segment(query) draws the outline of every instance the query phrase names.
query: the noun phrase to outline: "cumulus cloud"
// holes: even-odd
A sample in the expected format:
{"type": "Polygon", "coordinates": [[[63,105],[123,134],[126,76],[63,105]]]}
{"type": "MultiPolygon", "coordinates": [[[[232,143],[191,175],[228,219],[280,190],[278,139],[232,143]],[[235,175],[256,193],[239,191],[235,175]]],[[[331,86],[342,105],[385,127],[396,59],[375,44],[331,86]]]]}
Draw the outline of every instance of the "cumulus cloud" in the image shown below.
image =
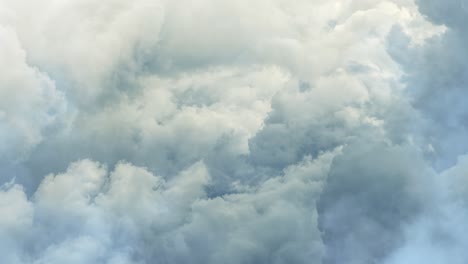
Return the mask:
{"type": "Polygon", "coordinates": [[[466,153],[465,60],[466,33],[463,25],[466,9],[462,1],[366,0],[350,1],[296,0],[222,1],[205,0],[187,1],[46,1],[0,0],[0,199],[0,255],[8,263],[28,264],[55,263],[327,263],[464,263],[466,239],[462,238],[467,211],[465,195],[466,153]]]}
{"type": "Polygon", "coordinates": [[[44,140],[47,134],[52,134],[57,128],[65,123],[64,117],[67,113],[67,103],[62,92],[57,89],[55,83],[48,75],[37,68],[28,64],[25,52],[13,27],[0,25],[0,65],[1,69],[0,78],[0,179],[2,183],[13,177],[23,173],[18,169],[18,164],[27,160],[35,147],[44,140]]]}
{"type": "Polygon", "coordinates": [[[72,263],[156,263],[194,262],[201,263],[249,263],[258,261],[280,263],[305,263],[312,259],[319,259],[323,250],[316,222],[317,216],[315,205],[333,157],[339,153],[339,149],[313,159],[309,156],[299,163],[284,170],[283,174],[274,176],[256,187],[236,185],[237,193],[211,198],[207,197],[206,188],[212,180],[203,162],[198,162],[167,181],[143,168],[120,162],[111,173],[101,164],[87,160],[72,163],[65,173],[46,176],[35,193],[29,200],[20,186],[11,183],[2,187],[0,212],[4,215],[0,223],[1,240],[4,258],[11,263],[61,263],[65,261],[72,263]],[[280,226],[276,232],[270,232],[280,226]],[[15,243],[9,244],[12,239],[15,243]]]}
{"type": "Polygon", "coordinates": [[[1,130],[2,136],[2,142],[0,151],[2,158],[21,159],[36,145],[42,140],[42,130],[51,124],[59,118],[64,106],[64,99],[62,94],[57,90],[53,81],[46,74],[27,64],[26,59],[26,54],[17,38],[15,31],[9,27],[1,27],[0,29],[2,60],[1,87],[1,110],[0,114],[2,121],[2,126],[1,130]]]}

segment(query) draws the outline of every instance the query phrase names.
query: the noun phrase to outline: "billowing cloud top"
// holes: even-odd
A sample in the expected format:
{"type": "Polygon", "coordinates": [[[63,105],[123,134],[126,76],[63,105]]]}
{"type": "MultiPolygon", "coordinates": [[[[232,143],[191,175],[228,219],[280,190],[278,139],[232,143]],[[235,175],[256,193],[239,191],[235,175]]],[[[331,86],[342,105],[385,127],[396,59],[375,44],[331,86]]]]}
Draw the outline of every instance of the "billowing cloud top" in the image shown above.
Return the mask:
{"type": "Polygon", "coordinates": [[[174,1],[160,0],[46,1],[0,0],[0,264],[53,264],[254,263],[389,264],[438,263],[467,264],[468,228],[468,109],[466,105],[468,73],[468,3],[464,0],[255,0],[186,0],[174,1]]]}

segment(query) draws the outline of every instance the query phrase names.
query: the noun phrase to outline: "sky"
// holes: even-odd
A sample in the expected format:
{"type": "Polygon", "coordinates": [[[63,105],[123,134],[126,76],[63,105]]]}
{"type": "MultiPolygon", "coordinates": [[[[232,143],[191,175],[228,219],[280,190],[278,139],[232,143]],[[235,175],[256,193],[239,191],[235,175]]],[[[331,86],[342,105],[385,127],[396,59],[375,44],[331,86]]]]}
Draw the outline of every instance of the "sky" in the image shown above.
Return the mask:
{"type": "Polygon", "coordinates": [[[0,263],[15,264],[161,264],[184,263],[203,264],[411,264],[463,264],[468,262],[468,111],[468,0],[453,0],[123,0],[0,0],[0,263]]]}

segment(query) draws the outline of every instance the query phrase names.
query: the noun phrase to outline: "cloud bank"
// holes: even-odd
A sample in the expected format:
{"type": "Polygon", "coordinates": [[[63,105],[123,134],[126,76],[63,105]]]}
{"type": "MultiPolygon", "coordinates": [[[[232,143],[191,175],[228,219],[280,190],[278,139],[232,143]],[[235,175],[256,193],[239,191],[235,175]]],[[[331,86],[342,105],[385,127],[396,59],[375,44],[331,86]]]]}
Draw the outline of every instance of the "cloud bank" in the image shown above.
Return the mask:
{"type": "Polygon", "coordinates": [[[0,0],[0,260],[12,264],[97,263],[121,264],[172,263],[376,263],[391,264],[414,263],[465,263],[468,257],[465,252],[468,209],[466,197],[468,141],[464,138],[467,130],[466,83],[467,33],[464,26],[468,8],[464,1],[419,0],[351,1],[294,0],[222,1],[207,0],[183,1],[148,0],[124,1],[46,1],[0,0]]]}

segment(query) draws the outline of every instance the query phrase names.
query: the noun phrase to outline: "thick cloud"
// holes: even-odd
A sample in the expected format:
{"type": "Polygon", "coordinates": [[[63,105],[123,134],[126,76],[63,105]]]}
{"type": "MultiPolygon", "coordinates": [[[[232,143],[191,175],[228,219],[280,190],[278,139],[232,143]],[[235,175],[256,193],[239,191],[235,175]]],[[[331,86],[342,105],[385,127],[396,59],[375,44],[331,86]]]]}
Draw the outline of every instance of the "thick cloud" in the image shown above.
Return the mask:
{"type": "Polygon", "coordinates": [[[114,166],[121,159],[147,168],[168,178],[197,160],[204,159],[220,185],[235,178],[265,178],[306,155],[332,149],[367,130],[381,135],[387,123],[382,121],[393,106],[407,104],[398,96],[401,85],[397,82],[402,72],[388,54],[385,43],[387,34],[396,23],[410,32],[426,32],[428,27],[416,12],[414,6],[405,2],[389,2],[378,3],[366,1],[336,5],[325,1],[298,1],[291,5],[279,2],[261,1],[255,3],[261,14],[249,12],[250,3],[243,2],[219,5],[209,1],[194,1],[189,12],[180,4],[162,2],[149,5],[146,0],[128,4],[118,2],[97,4],[88,2],[42,5],[33,13],[27,3],[15,1],[4,4],[18,14],[7,22],[16,26],[19,38],[27,49],[30,62],[49,73],[76,113],[61,133],[49,135],[26,162],[27,170],[34,174],[31,180],[17,179],[28,184],[28,190],[34,190],[43,175],[63,170],[74,160],[89,158],[114,166]],[[68,31],[55,29],[72,25],[76,33],[68,38],[68,31]],[[57,37],[68,41],[55,48],[45,48],[56,44],[57,37]],[[227,38],[232,32],[237,32],[235,39],[227,38]],[[37,45],[35,39],[41,39],[43,44],[37,45]],[[224,21],[220,23],[209,23],[214,20],[224,21]],[[73,11],[73,16],[65,15],[73,11]]]}
{"type": "Polygon", "coordinates": [[[18,39],[14,29],[10,27],[0,25],[0,141],[0,179],[2,183],[9,180],[9,177],[13,177],[23,173],[18,168],[18,164],[28,159],[30,153],[48,134],[52,134],[58,126],[63,124],[67,104],[63,94],[57,89],[53,80],[45,73],[36,68],[29,65],[26,60],[26,53],[18,39]]]}
{"type": "Polygon", "coordinates": [[[468,54],[465,48],[467,43],[467,31],[463,21],[466,19],[465,1],[418,1],[420,11],[435,23],[440,23],[446,27],[445,33],[431,39],[423,48],[407,46],[405,35],[395,30],[391,41],[400,43],[390,50],[396,61],[400,62],[407,75],[405,81],[408,87],[408,93],[418,114],[414,129],[417,135],[422,134],[426,144],[430,144],[432,149],[436,167],[441,170],[453,165],[458,155],[465,154],[468,146],[465,137],[467,129],[466,117],[468,113],[464,101],[468,91],[466,87],[467,78],[466,65],[468,54]]]}
{"type": "Polygon", "coordinates": [[[56,175],[47,175],[32,198],[28,199],[19,185],[6,184],[0,192],[1,202],[0,211],[4,216],[0,223],[2,255],[10,263],[169,263],[185,262],[206,263],[308,263],[310,259],[320,259],[323,249],[317,227],[315,205],[332,160],[339,150],[313,158],[307,157],[298,164],[288,167],[283,174],[273,177],[254,188],[236,185],[238,193],[207,199],[205,189],[210,183],[210,176],[203,162],[196,163],[168,182],[144,169],[120,162],[110,174],[105,167],[95,162],[84,160],[71,164],[65,173],[56,175]]]}
{"type": "Polygon", "coordinates": [[[302,0],[216,1],[212,0],[178,1],[46,1],[0,0],[0,199],[0,258],[7,263],[29,264],[80,263],[140,264],[147,263],[404,263],[465,263],[463,231],[467,213],[465,180],[467,147],[464,99],[466,31],[463,26],[466,10],[460,1],[367,0],[349,1],[302,0]]]}
{"type": "Polygon", "coordinates": [[[350,146],[343,150],[343,155],[335,159],[328,177],[327,184],[323,191],[319,204],[320,226],[323,233],[324,244],[328,245],[326,257],[324,263],[381,263],[382,259],[402,243],[403,239],[403,226],[416,218],[426,207],[431,199],[431,194],[434,190],[431,185],[434,174],[415,150],[407,146],[388,146],[376,143],[370,144],[362,142],[350,146]]]}
{"type": "Polygon", "coordinates": [[[431,193],[429,207],[425,212],[412,221],[404,225],[404,242],[399,245],[395,251],[387,259],[384,263],[393,264],[422,262],[437,263],[465,263],[468,256],[465,249],[468,244],[465,234],[467,230],[466,223],[468,215],[468,210],[466,184],[467,161],[466,156],[461,156],[456,165],[443,172],[434,179],[434,192],[431,193]]]}
{"type": "Polygon", "coordinates": [[[28,152],[42,140],[42,130],[51,125],[59,118],[64,106],[64,100],[63,96],[56,88],[53,81],[44,73],[35,68],[28,65],[26,61],[26,54],[17,38],[14,29],[7,27],[0,27],[2,70],[0,77],[0,93],[1,107],[0,117],[2,121],[2,125],[0,131],[2,139],[0,153],[2,159],[9,158],[15,160],[26,158],[28,152]]]}

